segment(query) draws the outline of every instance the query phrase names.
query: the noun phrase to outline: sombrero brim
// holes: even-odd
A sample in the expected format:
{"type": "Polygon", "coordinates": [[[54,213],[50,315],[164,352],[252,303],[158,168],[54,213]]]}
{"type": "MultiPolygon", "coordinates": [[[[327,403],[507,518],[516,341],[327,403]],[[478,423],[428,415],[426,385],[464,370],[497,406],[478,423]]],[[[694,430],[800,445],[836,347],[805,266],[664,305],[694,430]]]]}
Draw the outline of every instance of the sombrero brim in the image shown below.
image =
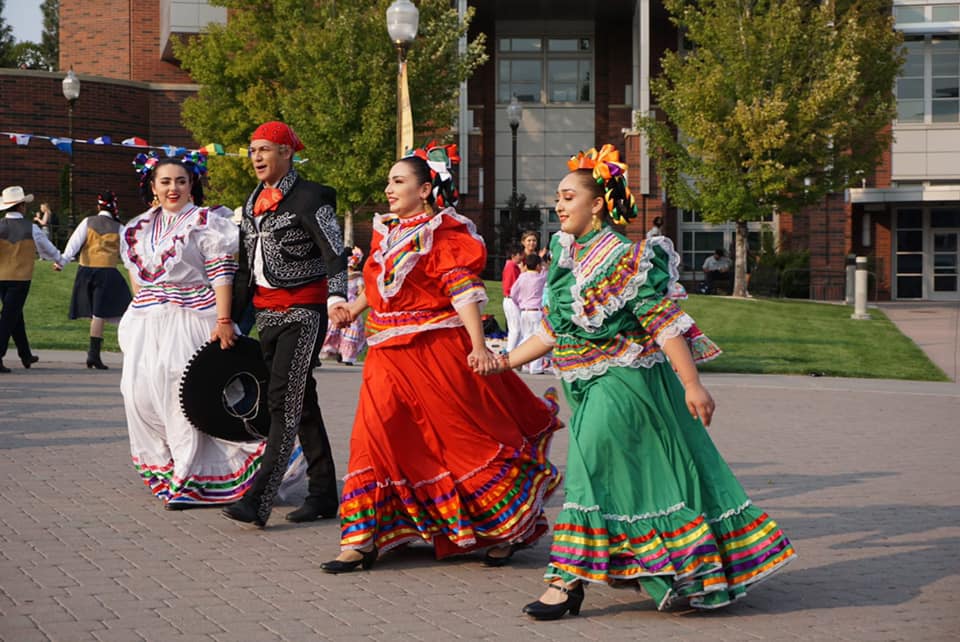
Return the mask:
{"type": "Polygon", "coordinates": [[[231,349],[222,350],[218,342],[210,342],[199,349],[190,360],[181,379],[179,395],[182,410],[193,426],[208,435],[224,440],[237,442],[263,440],[269,434],[270,421],[266,398],[266,388],[269,375],[263,360],[259,342],[249,337],[239,336],[231,349]]]}

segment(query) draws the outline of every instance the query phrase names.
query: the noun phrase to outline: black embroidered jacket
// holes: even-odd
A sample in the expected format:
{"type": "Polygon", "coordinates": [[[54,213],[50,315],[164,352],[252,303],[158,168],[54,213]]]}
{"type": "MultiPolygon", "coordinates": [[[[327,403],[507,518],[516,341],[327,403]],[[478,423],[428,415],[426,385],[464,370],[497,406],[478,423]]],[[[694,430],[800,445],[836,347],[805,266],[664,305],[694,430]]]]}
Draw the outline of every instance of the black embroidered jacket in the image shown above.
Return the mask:
{"type": "Polygon", "coordinates": [[[264,186],[259,184],[245,203],[240,229],[239,268],[234,280],[233,315],[235,319],[239,318],[253,294],[254,260],[259,242],[263,255],[263,274],[271,287],[291,289],[327,277],[329,296],[340,296],[346,299],[347,287],[346,258],[341,230],[335,214],[336,193],[333,188],[300,178],[295,170],[291,170],[276,187],[284,194],[276,208],[259,216],[259,232],[254,221],[253,208],[257,198],[264,186]]]}

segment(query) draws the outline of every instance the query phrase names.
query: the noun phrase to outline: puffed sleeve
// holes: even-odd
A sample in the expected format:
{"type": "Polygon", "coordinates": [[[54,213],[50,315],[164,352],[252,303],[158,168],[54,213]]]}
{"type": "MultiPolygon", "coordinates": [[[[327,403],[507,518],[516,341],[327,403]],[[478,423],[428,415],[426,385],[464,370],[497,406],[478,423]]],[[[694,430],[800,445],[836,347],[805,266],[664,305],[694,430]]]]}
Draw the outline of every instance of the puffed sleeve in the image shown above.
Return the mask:
{"type": "Polygon", "coordinates": [[[446,214],[442,215],[448,218],[433,234],[433,241],[428,268],[430,275],[439,280],[443,293],[450,298],[454,309],[475,302],[480,304],[482,308],[488,300],[483,282],[480,276],[486,264],[486,249],[482,238],[478,236],[471,221],[458,215],[453,216],[446,214]]]}
{"type": "Polygon", "coordinates": [[[637,290],[633,303],[633,311],[646,332],[661,346],[669,339],[679,336],[683,336],[696,362],[708,361],[718,356],[721,352],[718,346],[699,330],[693,319],[682,310],[676,302],[679,298],[677,289],[679,258],[668,237],[653,237],[645,241],[640,252],[638,269],[645,272],[646,277],[637,290]]]}
{"type": "Polygon", "coordinates": [[[207,211],[205,215],[205,223],[197,229],[199,247],[204,260],[204,269],[212,287],[231,285],[238,266],[236,257],[239,250],[239,227],[228,218],[207,211]]]}

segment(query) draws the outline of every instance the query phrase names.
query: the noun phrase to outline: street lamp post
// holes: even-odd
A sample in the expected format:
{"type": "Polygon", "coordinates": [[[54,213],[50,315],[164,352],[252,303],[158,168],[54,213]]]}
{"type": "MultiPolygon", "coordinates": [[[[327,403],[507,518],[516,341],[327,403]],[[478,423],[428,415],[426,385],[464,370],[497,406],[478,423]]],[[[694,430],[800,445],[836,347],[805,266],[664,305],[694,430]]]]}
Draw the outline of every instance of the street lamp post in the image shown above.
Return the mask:
{"type": "MultiPolygon", "coordinates": [[[[407,51],[417,35],[419,22],[419,12],[416,6],[409,0],[395,0],[386,11],[386,20],[388,33],[396,48],[398,57],[397,98],[397,158],[401,157],[405,151],[404,146],[404,120],[405,112],[409,112],[409,100],[406,84],[405,68],[407,51]]],[[[413,122],[409,122],[410,130],[413,122]]],[[[410,145],[413,142],[411,136],[410,145]]]]}
{"type": "Polygon", "coordinates": [[[516,235],[516,228],[519,223],[519,198],[517,190],[517,148],[518,128],[522,118],[522,106],[514,95],[506,110],[509,125],[511,129],[512,151],[512,183],[510,201],[509,205],[510,217],[509,231],[511,236],[510,242],[513,242],[516,235]]]}
{"type": "Polygon", "coordinates": [[[80,94],[80,81],[71,67],[62,81],[62,93],[68,103],[68,137],[70,140],[70,159],[68,171],[68,201],[70,209],[70,222],[72,226],[75,222],[75,211],[73,181],[74,167],[73,144],[73,111],[80,94]]]}

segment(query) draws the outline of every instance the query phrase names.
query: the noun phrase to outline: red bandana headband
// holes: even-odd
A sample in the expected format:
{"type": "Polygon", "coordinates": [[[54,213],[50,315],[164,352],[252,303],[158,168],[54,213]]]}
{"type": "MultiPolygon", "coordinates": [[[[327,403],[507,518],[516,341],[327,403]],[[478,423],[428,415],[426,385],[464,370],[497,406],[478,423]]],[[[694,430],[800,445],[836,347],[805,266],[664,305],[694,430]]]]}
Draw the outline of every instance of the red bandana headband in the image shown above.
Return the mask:
{"type": "Polygon", "coordinates": [[[295,152],[303,150],[305,147],[301,141],[290,126],[280,121],[270,121],[261,125],[255,130],[251,136],[251,140],[267,140],[279,145],[285,145],[289,147],[295,152]]]}

